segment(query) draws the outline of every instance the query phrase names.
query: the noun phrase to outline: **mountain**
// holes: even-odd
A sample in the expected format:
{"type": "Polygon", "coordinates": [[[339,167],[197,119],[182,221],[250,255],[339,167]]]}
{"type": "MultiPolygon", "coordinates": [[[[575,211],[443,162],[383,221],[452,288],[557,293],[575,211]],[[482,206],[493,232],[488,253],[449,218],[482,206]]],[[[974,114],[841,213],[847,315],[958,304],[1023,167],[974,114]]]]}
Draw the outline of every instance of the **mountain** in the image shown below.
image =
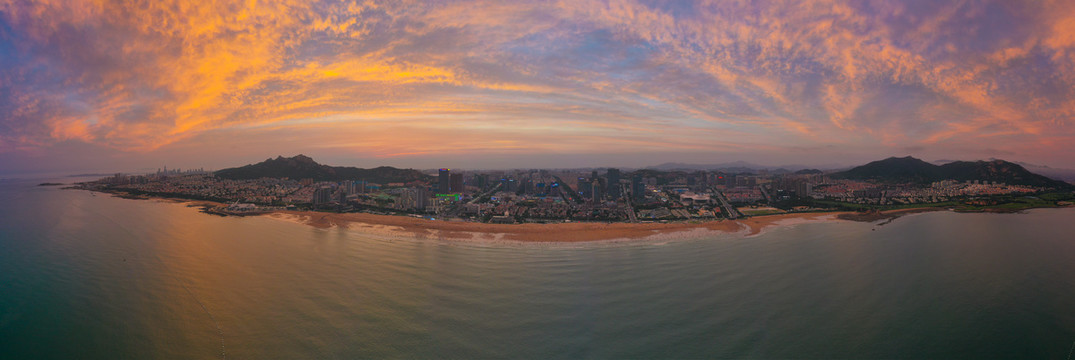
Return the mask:
{"type": "Polygon", "coordinates": [[[875,161],[851,169],[846,171],[833,174],[832,177],[860,180],[872,180],[886,182],[913,182],[917,183],[939,181],[935,179],[942,177],[939,166],[909,156],[904,158],[891,157],[883,160],[875,161]]]}
{"type": "Polygon", "coordinates": [[[1033,164],[1022,162],[1015,162],[1030,171],[1039,174],[1055,179],[1071,182],[1075,183],[1075,170],[1071,169],[1049,167],[1049,166],[1033,164]]]}
{"type": "Polygon", "coordinates": [[[1002,160],[980,161],[955,161],[938,166],[909,156],[901,158],[894,157],[869,163],[849,170],[832,174],[832,177],[859,180],[871,180],[883,182],[906,183],[926,183],[945,180],[968,181],[978,180],[999,182],[1008,184],[1060,188],[1068,188],[1070,184],[1030,172],[1020,165],[1002,160]]]}
{"type": "Polygon", "coordinates": [[[309,157],[300,154],[290,158],[279,156],[275,160],[271,158],[259,163],[233,168],[223,169],[215,172],[216,176],[228,179],[255,179],[264,177],[300,179],[311,178],[317,181],[364,180],[375,183],[406,182],[419,180],[428,181],[430,177],[422,172],[412,169],[401,169],[385,166],[369,169],[350,167],[338,167],[319,164],[309,157]]]}
{"type": "MultiPolygon", "coordinates": [[[[1036,164],[1016,161],[1015,163],[1020,165],[1029,171],[1055,179],[1075,183],[1075,169],[1059,168],[1036,164]]],[[[937,160],[932,162],[933,163],[939,165],[955,162],[955,160],[937,160]]],[[[993,161],[997,159],[989,159],[993,161]]]]}
{"type": "Polygon", "coordinates": [[[1071,186],[1070,184],[1028,171],[1021,165],[1001,160],[993,160],[989,161],[959,161],[940,166],[944,171],[945,177],[959,181],[978,180],[996,181],[1002,183],[1043,187],[1066,188],[1071,186]]]}

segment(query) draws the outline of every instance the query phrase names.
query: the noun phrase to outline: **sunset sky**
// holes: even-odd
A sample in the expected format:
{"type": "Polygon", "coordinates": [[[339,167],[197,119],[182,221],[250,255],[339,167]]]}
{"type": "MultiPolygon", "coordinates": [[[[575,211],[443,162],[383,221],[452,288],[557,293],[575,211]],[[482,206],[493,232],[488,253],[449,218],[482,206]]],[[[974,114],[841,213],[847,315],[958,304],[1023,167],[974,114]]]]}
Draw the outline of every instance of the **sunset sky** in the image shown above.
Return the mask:
{"type": "Polygon", "coordinates": [[[1075,169],[1075,1],[588,1],[165,1],[0,1],[0,174],[42,171],[117,171],[165,166],[220,168],[302,153],[333,165],[485,168],[655,165],[666,161],[710,163],[744,160],[763,164],[850,165],[891,156],[911,155],[929,160],[1000,158],[1075,169]]]}

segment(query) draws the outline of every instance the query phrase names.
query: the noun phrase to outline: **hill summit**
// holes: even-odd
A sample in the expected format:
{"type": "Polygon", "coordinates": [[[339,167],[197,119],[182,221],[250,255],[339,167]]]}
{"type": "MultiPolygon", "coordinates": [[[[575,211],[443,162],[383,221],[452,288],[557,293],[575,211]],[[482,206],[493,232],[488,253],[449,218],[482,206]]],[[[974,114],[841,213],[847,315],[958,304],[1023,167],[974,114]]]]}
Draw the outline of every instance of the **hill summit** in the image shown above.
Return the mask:
{"type": "Polygon", "coordinates": [[[280,178],[303,179],[309,178],[319,181],[363,180],[376,183],[407,182],[420,180],[427,181],[430,177],[415,169],[401,169],[385,166],[369,169],[353,167],[342,167],[319,164],[310,157],[301,154],[288,158],[281,156],[270,158],[262,162],[233,168],[223,169],[215,172],[216,176],[227,179],[235,179],[280,178]]]}
{"type": "Polygon", "coordinates": [[[957,161],[941,165],[935,165],[913,157],[892,157],[882,160],[876,161],[842,172],[834,173],[832,177],[859,180],[870,180],[883,182],[920,183],[927,183],[946,180],[967,181],[977,180],[1029,186],[1059,188],[1068,188],[1069,184],[1030,172],[1018,164],[1002,160],[996,159],[989,161],[957,161]]]}

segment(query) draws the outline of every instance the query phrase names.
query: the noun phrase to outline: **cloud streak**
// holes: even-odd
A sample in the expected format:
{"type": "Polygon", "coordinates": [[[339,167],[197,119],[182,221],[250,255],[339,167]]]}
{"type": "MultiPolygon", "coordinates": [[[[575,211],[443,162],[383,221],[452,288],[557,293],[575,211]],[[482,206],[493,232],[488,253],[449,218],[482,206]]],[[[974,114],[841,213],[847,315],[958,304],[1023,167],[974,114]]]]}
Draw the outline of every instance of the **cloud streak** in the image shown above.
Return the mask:
{"type": "Polygon", "coordinates": [[[693,1],[687,2],[632,1],[314,1],[8,1],[0,1],[0,153],[20,153],[75,140],[120,152],[149,152],[195,144],[212,147],[222,134],[240,133],[270,143],[274,130],[300,133],[319,148],[405,158],[440,153],[479,155],[499,151],[552,153],[621,152],[771,152],[831,145],[848,150],[874,148],[879,154],[913,147],[972,155],[1002,152],[1029,159],[1060,161],[1057,151],[1071,153],[1075,102],[1075,11],[1070,1],[1004,2],[693,1]]]}

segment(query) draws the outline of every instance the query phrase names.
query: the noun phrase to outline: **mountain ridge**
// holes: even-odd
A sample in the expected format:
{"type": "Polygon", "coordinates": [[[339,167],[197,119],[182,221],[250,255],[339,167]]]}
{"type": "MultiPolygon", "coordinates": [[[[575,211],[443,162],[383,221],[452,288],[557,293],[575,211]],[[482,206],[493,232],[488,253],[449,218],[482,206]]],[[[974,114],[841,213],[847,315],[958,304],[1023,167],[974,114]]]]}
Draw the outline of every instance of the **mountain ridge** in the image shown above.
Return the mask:
{"type": "MultiPolygon", "coordinates": [[[[1021,161],[1013,161],[1013,163],[1019,164],[1029,171],[1055,179],[1075,183],[1075,169],[1074,169],[1037,164],[1021,161]]],[[[933,161],[931,162],[937,165],[941,165],[957,161],[958,160],[943,159],[933,161]]],[[[989,160],[996,160],[995,157],[989,160]]]]}
{"type": "Polygon", "coordinates": [[[237,180],[242,179],[272,178],[311,179],[319,181],[362,180],[377,183],[428,181],[429,176],[417,170],[411,169],[401,169],[393,167],[384,166],[368,169],[363,168],[325,165],[318,163],[308,156],[300,154],[289,158],[281,156],[267,159],[259,163],[219,170],[213,173],[218,177],[237,180]]]}
{"type": "Polygon", "coordinates": [[[946,180],[967,181],[977,180],[1029,186],[1059,188],[1070,188],[1071,184],[1031,172],[1018,164],[998,159],[973,161],[955,161],[937,165],[909,156],[904,157],[893,157],[875,161],[844,171],[833,173],[831,177],[859,180],[870,180],[884,182],[900,182],[927,183],[946,180]]]}

